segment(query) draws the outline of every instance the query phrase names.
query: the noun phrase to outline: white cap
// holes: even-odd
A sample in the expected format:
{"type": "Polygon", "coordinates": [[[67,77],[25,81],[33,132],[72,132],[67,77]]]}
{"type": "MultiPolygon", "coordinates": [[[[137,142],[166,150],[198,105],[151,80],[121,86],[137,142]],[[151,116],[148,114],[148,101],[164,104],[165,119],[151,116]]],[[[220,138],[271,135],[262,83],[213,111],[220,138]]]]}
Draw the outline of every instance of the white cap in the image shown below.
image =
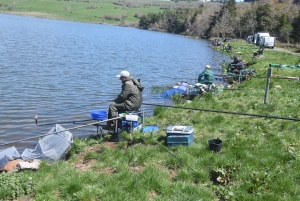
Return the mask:
{"type": "Polygon", "coordinates": [[[120,78],[121,77],[127,77],[131,74],[127,71],[121,71],[121,73],[115,76],[118,77],[120,78]]]}

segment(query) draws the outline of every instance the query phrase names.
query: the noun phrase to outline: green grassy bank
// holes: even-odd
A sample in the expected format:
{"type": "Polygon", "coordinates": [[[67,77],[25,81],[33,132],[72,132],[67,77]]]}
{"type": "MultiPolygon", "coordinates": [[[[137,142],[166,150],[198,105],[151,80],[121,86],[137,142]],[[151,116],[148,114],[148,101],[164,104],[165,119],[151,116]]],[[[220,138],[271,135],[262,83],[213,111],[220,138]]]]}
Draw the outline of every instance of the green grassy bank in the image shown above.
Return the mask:
{"type": "MultiPolygon", "coordinates": [[[[118,144],[107,142],[108,135],[102,139],[98,136],[94,136],[87,139],[76,139],[69,152],[67,160],[51,163],[43,162],[37,171],[28,170],[12,174],[0,174],[0,200],[101,200],[185,200],[262,200],[266,201],[283,200],[300,200],[299,148],[300,116],[299,96],[300,92],[299,81],[292,79],[281,79],[271,78],[267,104],[264,101],[266,81],[267,69],[270,63],[276,63],[294,65],[300,60],[299,56],[270,49],[265,49],[263,56],[253,58],[253,51],[257,51],[257,47],[241,41],[232,41],[233,51],[224,54],[236,55],[248,63],[248,68],[252,68],[257,70],[256,76],[241,83],[234,83],[234,87],[241,90],[227,90],[217,93],[209,93],[195,99],[191,102],[184,101],[176,106],[183,108],[156,107],[153,117],[145,118],[145,125],[158,125],[160,129],[152,133],[133,132],[131,140],[129,133],[122,132],[122,140],[118,144]],[[195,139],[191,146],[180,146],[171,148],[166,146],[166,128],[170,125],[184,125],[193,126],[195,139]],[[222,153],[215,153],[208,149],[208,140],[219,137],[223,142],[222,153]],[[199,109],[213,110],[222,112],[199,111],[199,109]],[[223,112],[235,112],[237,114],[228,114],[223,112]],[[238,115],[242,113],[254,115],[238,115]],[[271,116],[283,118],[267,118],[271,116]]],[[[300,77],[300,70],[272,68],[273,73],[282,77],[300,77]]]]}
{"type": "Polygon", "coordinates": [[[91,1],[87,0],[78,1],[48,0],[24,0],[20,1],[10,0],[0,0],[0,12],[15,14],[48,18],[66,20],[81,22],[122,25],[136,26],[139,20],[138,16],[145,15],[151,12],[156,13],[160,11],[164,7],[166,6],[171,2],[142,0],[132,2],[107,0],[95,0],[91,1]]]}

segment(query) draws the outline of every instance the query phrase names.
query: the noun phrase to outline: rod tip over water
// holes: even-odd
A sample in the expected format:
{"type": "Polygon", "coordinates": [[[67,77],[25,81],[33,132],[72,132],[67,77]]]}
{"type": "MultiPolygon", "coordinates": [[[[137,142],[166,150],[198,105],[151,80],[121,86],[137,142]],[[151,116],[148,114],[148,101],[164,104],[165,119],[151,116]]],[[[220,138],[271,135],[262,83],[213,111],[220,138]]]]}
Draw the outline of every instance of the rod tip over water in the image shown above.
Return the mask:
{"type": "Polygon", "coordinates": [[[35,121],[36,125],[38,125],[37,122],[38,115],[35,115],[35,121]]]}

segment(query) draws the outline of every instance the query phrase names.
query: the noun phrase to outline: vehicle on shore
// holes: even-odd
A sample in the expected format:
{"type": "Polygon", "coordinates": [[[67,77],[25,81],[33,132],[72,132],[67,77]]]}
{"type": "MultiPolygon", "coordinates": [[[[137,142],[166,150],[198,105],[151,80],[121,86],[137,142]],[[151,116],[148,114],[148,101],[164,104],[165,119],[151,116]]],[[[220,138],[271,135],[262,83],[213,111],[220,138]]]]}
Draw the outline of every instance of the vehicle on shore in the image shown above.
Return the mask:
{"type": "Polygon", "coordinates": [[[252,43],[256,45],[260,45],[260,43],[263,37],[270,37],[270,34],[267,32],[259,32],[255,34],[253,38],[252,43]]]}
{"type": "Polygon", "coordinates": [[[275,47],[276,39],[275,37],[262,37],[260,42],[260,46],[266,47],[267,48],[271,48],[273,49],[275,47]]]}

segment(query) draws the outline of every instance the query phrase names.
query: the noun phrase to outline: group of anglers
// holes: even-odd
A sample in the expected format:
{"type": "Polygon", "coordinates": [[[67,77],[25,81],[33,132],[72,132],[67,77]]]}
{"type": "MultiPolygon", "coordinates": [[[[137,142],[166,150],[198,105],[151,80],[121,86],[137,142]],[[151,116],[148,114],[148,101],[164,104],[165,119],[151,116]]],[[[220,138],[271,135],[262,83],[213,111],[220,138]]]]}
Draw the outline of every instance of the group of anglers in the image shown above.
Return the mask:
{"type": "Polygon", "coordinates": [[[214,47],[215,47],[219,50],[220,50],[222,46],[224,48],[222,49],[228,52],[231,52],[233,47],[232,47],[230,43],[230,39],[226,39],[222,40],[221,39],[219,40],[215,39],[214,42],[212,42],[211,46],[214,47]],[[223,45],[224,42],[229,42],[225,45],[223,45]]]}
{"type": "MultiPolygon", "coordinates": [[[[142,104],[142,93],[144,86],[131,74],[127,71],[123,71],[116,76],[121,80],[122,84],[122,89],[118,96],[117,96],[109,106],[108,115],[108,119],[113,119],[118,117],[118,114],[129,111],[138,111],[142,104]]],[[[204,70],[200,75],[199,73],[198,79],[196,84],[207,85],[212,85],[214,82],[214,71],[212,71],[210,65],[206,65],[204,70]]],[[[227,72],[238,73],[240,70],[245,69],[245,65],[244,61],[240,60],[235,56],[233,62],[228,65],[227,72]]],[[[107,129],[114,129],[116,121],[112,120],[107,122],[107,129]]]]}
{"type": "MultiPolygon", "coordinates": [[[[233,62],[230,63],[225,70],[225,73],[233,73],[238,74],[243,70],[245,70],[246,66],[246,65],[245,61],[238,59],[235,55],[233,58],[233,62]]],[[[214,73],[209,65],[207,65],[206,64],[205,69],[198,77],[198,83],[203,84],[213,84],[214,80],[214,73]]]]}
{"type": "MultiPolygon", "coordinates": [[[[131,74],[127,71],[123,71],[116,76],[121,80],[122,84],[122,89],[118,96],[117,96],[109,106],[108,115],[108,120],[106,130],[111,130],[115,128],[116,122],[120,122],[113,120],[118,117],[118,113],[119,114],[130,111],[138,111],[142,104],[143,99],[142,98],[142,93],[144,86],[131,74]]],[[[206,65],[205,70],[199,75],[198,79],[198,83],[205,84],[212,84],[214,81],[214,73],[211,69],[209,65],[206,65]]],[[[121,125],[117,125],[118,127],[121,125]]]]}

